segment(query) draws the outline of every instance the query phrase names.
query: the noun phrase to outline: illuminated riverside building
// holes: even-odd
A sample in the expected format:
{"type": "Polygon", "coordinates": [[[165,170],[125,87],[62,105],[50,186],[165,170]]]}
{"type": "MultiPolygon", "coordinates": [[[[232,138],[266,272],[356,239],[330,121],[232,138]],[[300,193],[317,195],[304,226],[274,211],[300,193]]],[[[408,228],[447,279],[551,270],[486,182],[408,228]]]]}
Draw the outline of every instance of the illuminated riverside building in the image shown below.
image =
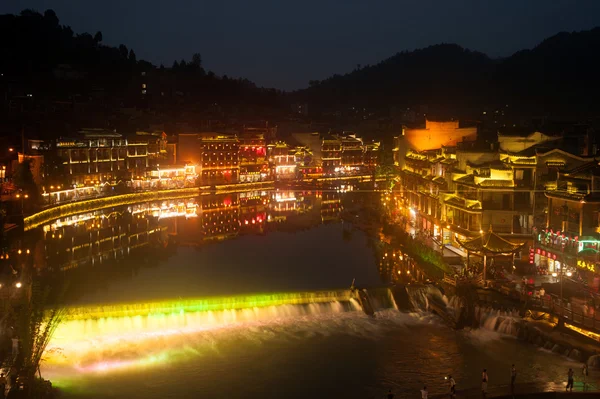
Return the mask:
{"type": "Polygon", "coordinates": [[[133,187],[137,189],[169,189],[189,187],[193,187],[196,183],[197,176],[196,169],[196,165],[161,165],[157,165],[148,169],[143,176],[134,176],[132,183],[133,187]]]}
{"type": "Polygon", "coordinates": [[[322,157],[322,166],[324,174],[330,176],[335,174],[340,169],[342,160],[342,143],[340,139],[334,136],[325,136],[322,141],[322,147],[321,151],[322,157]]]}
{"type": "Polygon", "coordinates": [[[537,267],[550,273],[562,273],[564,268],[580,274],[594,290],[598,291],[600,284],[600,168],[598,161],[594,160],[559,174],[554,182],[548,182],[545,194],[547,198],[547,227],[540,230],[536,236],[536,243],[530,261],[537,267]]]}
{"type": "Polygon", "coordinates": [[[438,121],[426,120],[424,128],[403,128],[402,135],[408,144],[408,148],[418,151],[433,150],[441,148],[443,146],[449,147],[456,146],[461,142],[468,141],[474,141],[477,136],[477,127],[463,127],[458,120],[446,121],[438,121]]]}
{"type": "Polygon", "coordinates": [[[288,144],[282,141],[269,145],[269,161],[273,166],[275,173],[276,180],[290,180],[296,177],[297,166],[296,157],[293,151],[288,144]]]}
{"type": "Polygon", "coordinates": [[[135,136],[132,138],[135,139],[147,142],[148,164],[153,167],[161,164],[166,165],[175,164],[175,160],[169,154],[169,146],[167,134],[162,131],[154,131],[150,132],[142,131],[136,131],[135,136]]]}
{"type": "Polygon", "coordinates": [[[362,140],[358,139],[353,133],[349,135],[340,137],[341,145],[341,159],[340,168],[349,171],[355,171],[360,169],[364,163],[364,153],[362,140]]]}
{"type": "MultiPolygon", "coordinates": [[[[105,183],[113,183],[121,177],[130,178],[132,174],[143,174],[148,164],[148,140],[134,140],[130,142],[120,134],[113,131],[106,131],[102,129],[85,129],[78,132],[77,136],[52,140],[29,140],[29,150],[34,154],[39,154],[46,157],[45,163],[50,163],[52,158],[56,157],[62,166],[61,170],[62,176],[55,176],[68,180],[68,185],[91,185],[105,183]]],[[[44,181],[48,180],[53,176],[43,176],[44,181]]]]}
{"type": "Polygon", "coordinates": [[[377,167],[379,159],[380,153],[380,142],[373,141],[365,144],[364,145],[363,166],[369,171],[373,170],[377,167]]]}
{"type": "Polygon", "coordinates": [[[199,166],[200,170],[199,173],[202,185],[228,184],[237,183],[239,179],[240,168],[239,161],[239,140],[233,135],[224,135],[223,134],[203,134],[199,137],[201,154],[199,166]]]}
{"type": "Polygon", "coordinates": [[[239,174],[239,182],[255,182],[267,180],[270,176],[267,159],[267,147],[265,137],[265,133],[260,129],[244,129],[239,138],[239,163],[240,167],[239,174]]]}

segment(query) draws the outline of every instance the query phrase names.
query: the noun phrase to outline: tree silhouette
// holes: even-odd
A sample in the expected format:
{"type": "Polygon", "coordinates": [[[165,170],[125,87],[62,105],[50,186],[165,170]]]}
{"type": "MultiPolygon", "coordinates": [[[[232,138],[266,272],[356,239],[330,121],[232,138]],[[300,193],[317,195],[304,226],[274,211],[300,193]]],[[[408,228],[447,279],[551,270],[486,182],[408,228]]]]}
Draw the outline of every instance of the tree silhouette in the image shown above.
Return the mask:
{"type": "Polygon", "coordinates": [[[25,193],[28,194],[30,199],[36,204],[39,199],[39,191],[34,179],[33,173],[32,172],[33,160],[29,159],[25,159],[23,162],[19,163],[15,169],[13,176],[13,182],[16,187],[21,190],[25,193]]]}
{"type": "Polygon", "coordinates": [[[94,37],[94,40],[96,44],[102,42],[103,38],[102,32],[101,31],[97,31],[94,37]]]}
{"type": "Polygon", "coordinates": [[[129,54],[128,58],[131,63],[136,63],[137,61],[135,53],[132,48],[129,52],[129,54]]]}
{"type": "Polygon", "coordinates": [[[118,48],[120,54],[122,59],[127,59],[128,55],[128,51],[127,47],[123,44],[120,44],[118,48]]]}
{"type": "Polygon", "coordinates": [[[49,26],[54,27],[52,28],[58,27],[59,21],[59,20],[56,14],[53,9],[49,9],[44,12],[44,19],[48,24],[49,26]]]}
{"type": "Polygon", "coordinates": [[[194,53],[192,57],[191,65],[197,69],[201,68],[202,64],[202,59],[200,53],[194,53]]]}

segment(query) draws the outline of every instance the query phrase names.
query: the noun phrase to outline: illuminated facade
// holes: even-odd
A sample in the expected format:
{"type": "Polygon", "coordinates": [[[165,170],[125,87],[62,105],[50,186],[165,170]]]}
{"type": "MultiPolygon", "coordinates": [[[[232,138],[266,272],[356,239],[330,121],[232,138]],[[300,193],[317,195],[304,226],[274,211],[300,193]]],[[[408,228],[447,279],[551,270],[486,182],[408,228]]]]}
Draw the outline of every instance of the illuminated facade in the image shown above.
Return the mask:
{"type": "Polygon", "coordinates": [[[474,141],[477,137],[477,127],[461,127],[459,121],[436,121],[426,120],[425,128],[404,128],[402,134],[407,142],[408,147],[417,151],[433,150],[441,148],[443,146],[455,146],[463,141],[474,141]]]}
{"type": "MultiPolygon", "coordinates": [[[[562,207],[565,199],[546,200],[544,189],[552,190],[557,188],[556,179],[570,169],[580,167],[593,159],[580,157],[556,148],[550,149],[534,145],[516,154],[501,150],[472,150],[464,148],[445,147],[435,150],[420,151],[408,150],[403,160],[400,191],[407,213],[416,228],[428,231],[441,242],[450,244],[459,239],[464,241],[469,237],[475,237],[493,226],[493,231],[510,240],[523,241],[529,240],[536,227],[547,226],[546,215],[556,218],[563,217],[554,215],[558,202],[562,207]]],[[[572,201],[570,214],[578,213],[583,208],[579,202],[572,201]]],[[[505,148],[514,148],[514,145],[504,140],[505,148]]],[[[558,194],[545,191],[551,197],[558,194]]],[[[587,220],[598,220],[591,215],[587,220]]]]}
{"type": "Polygon", "coordinates": [[[148,169],[143,176],[134,176],[132,183],[133,187],[137,189],[167,189],[193,187],[196,183],[197,176],[196,169],[196,165],[158,165],[157,165],[148,169]]]}
{"type": "Polygon", "coordinates": [[[322,147],[321,151],[322,157],[322,163],[323,173],[326,175],[334,175],[340,169],[342,162],[342,143],[340,139],[336,137],[332,136],[328,136],[322,139],[322,147]]]}
{"type": "Polygon", "coordinates": [[[349,136],[339,137],[342,145],[341,152],[341,163],[340,167],[346,170],[359,170],[363,166],[364,158],[363,149],[363,145],[362,140],[358,139],[355,135],[347,135],[349,136]]]}
{"type": "MultiPolygon", "coordinates": [[[[56,157],[62,165],[62,173],[55,177],[59,180],[67,180],[64,184],[70,187],[77,185],[96,185],[106,183],[114,184],[119,180],[129,180],[133,176],[143,174],[149,165],[148,156],[148,140],[138,137],[130,140],[113,131],[106,131],[102,129],[83,129],[74,138],[61,138],[54,141],[29,140],[29,150],[34,154],[39,154],[45,157],[44,163],[49,164],[51,159],[56,157]]],[[[43,176],[44,181],[50,180],[53,176],[43,176]]],[[[45,191],[50,191],[48,186],[45,191]]]]}
{"type": "Polygon", "coordinates": [[[288,144],[284,142],[277,142],[277,143],[269,145],[269,161],[273,166],[277,180],[288,180],[296,178],[297,166],[297,162],[295,154],[288,144]]]}
{"type": "Polygon", "coordinates": [[[597,160],[593,160],[561,173],[557,173],[556,181],[546,183],[547,211],[546,227],[537,232],[535,246],[531,249],[530,262],[540,271],[559,274],[569,273],[577,276],[587,283],[587,286],[597,292],[600,288],[600,167],[597,160]]]}
{"type": "Polygon", "coordinates": [[[239,140],[233,135],[226,135],[215,133],[210,134],[201,134],[199,138],[200,154],[199,171],[197,171],[201,179],[201,184],[205,185],[228,184],[237,183],[239,180],[240,167],[239,162],[239,140]]]}
{"type": "Polygon", "coordinates": [[[162,131],[149,132],[141,131],[137,131],[133,139],[147,141],[148,164],[153,167],[161,164],[170,165],[174,164],[174,159],[170,159],[168,152],[169,152],[168,139],[166,133],[162,131]]]}
{"type": "Polygon", "coordinates": [[[339,175],[367,173],[371,173],[377,165],[379,154],[380,142],[372,142],[365,144],[362,139],[353,134],[349,134],[328,136],[323,139],[321,152],[322,154],[322,164],[323,172],[326,176],[339,175]]]}
{"type": "Polygon", "coordinates": [[[244,129],[239,138],[239,162],[240,166],[239,177],[239,182],[254,182],[267,180],[270,176],[267,160],[267,149],[265,137],[265,133],[261,130],[253,129],[244,129]]]}
{"type": "Polygon", "coordinates": [[[380,153],[380,142],[372,142],[364,144],[364,154],[363,159],[364,157],[363,163],[364,167],[368,170],[373,170],[378,164],[380,153]]]}

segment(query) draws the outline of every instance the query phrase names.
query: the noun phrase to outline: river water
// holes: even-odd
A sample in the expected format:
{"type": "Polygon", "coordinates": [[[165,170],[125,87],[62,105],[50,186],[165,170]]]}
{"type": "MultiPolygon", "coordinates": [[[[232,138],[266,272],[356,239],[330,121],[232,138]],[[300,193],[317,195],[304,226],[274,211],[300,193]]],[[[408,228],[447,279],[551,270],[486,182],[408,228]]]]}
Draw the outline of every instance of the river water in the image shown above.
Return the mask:
{"type": "MultiPolygon", "coordinates": [[[[581,369],[578,363],[490,330],[454,331],[426,312],[404,313],[390,307],[381,307],[373,318],[364,314],[356,303],[333,301],[309,305],[286,304],[280,301],[264,308],[186,312],[163,317],[92,318],[70,321],[58,329],[46,355],[41,373],[62,389],[65,397],[114,398],[212,398],[233,397],[256,398],[306,398],[313,397],[380,398],[390,388],[402,397],[416,397],[424,383],[432,394],[447,392],[444,376],[452,373],[460,389],[478,386],[481,369],[487,368],[491,385],[509,383],[511,363],[517,366],[520,381],[562,381],[569,367],[581,369]]],[[[380,286],[383,278],[373,238],[338,221],[343,198],[339,193],[299,192],[255,192],[240,194],[214,195],[181,201],[133,205],[55,221],[33,233],[36,241],[33,260],[38,268],[61,274],[72,281],[72,300],[75,305],[112,304],[115,309],[125,303],[140,307],[152,302],[181,302],[189,298],[317,291],[347,288],[354,278],[360,286],[380,286]]]]}

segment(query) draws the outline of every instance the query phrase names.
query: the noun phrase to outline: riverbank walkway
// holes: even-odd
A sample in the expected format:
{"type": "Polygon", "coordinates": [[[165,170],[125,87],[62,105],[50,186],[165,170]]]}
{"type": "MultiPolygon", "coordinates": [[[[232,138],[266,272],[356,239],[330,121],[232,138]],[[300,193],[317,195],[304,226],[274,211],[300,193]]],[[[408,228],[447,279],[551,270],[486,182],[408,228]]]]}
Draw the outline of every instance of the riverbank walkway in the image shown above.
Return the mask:
{"type": "MultiPolygon", "coordinates": [[[[515,385],[515,392],[512,396],[510,389],[510,385],[497,385],[488,387],[486,398],[537,398],[574,397],[596,398],[600,397],[600,388],[596,382],[586,384],[586,389],[584,392],[583,381],[576,381],[574,385],[573,392],[565,392],[566,381],[561,383],[521,383],[515,385]]],[[[456,391],[456,399],[482,399],[482,393],[479,387],[456,391]]],[[[428,396],[432,399],[450,398],[450,394],[436,394],[428,396]]]]}

